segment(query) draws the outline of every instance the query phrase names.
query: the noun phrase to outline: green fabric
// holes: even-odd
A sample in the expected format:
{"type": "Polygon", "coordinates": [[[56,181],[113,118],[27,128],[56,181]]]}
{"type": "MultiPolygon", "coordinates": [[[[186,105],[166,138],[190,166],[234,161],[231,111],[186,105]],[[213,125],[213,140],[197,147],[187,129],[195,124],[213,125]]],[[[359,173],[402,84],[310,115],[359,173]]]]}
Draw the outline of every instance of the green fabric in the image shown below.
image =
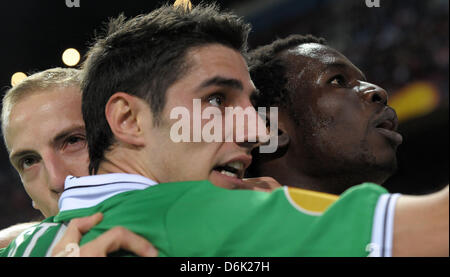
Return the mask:
{"type": "Polygon", "coordinates": [[[45,256],[47,250],[49,245],[48,242],[57,234],[55,233],[59,228],[60,224],[53,223],[54,217],[49,217],[42,221],[42,222],[31,227],[19,234],[16,239],[11,242],[6,248],[0,249],[0,257],[5,257],[10,256],[12,253],[16,253],[12,256],[18,257],[22,257],[24,254],[28,246],[33,243],[33,238],[37,239],[38,237],[35,235],[40,231],[44,231],[41,236],[38,234],[41,239],[37,240],[36,246],[31,249],[32,250],[30,256],[45,256]],[[48,224],[54,225],[49,228],[48,224]]]}
{"type": "MultiPolygon", "coordinates": [[[[116,226],[122,226],[148,239],[159,251],[159,256],[367,256],[366,246],[370,243],[374,211],[379,196],[388,192],[380,186],[369,184],[356,186],[347,191],[320,216],[309,215],[298,210],[287,200],[284,189],[280,188],[271,193],[241,190],[228,190],[214,186],[208,181],[169,183],[156,185],[143,190],[130,191],[116,195],[91,208],[72,210],[61,212],[54,218],[46,220],[60,223],[68,221],[73,218],[87,216],[99,211],[103,213],[103,220],[82,237],[81,245],[91,241],[107,230],[116,226]]],[[[44,256],[60,226],[49,227],[39,239],[31,256],[44,256]]],[[[24,250],[38,230],[34,230],[17,249],[16,256],[21,256],[24,250]]]]}

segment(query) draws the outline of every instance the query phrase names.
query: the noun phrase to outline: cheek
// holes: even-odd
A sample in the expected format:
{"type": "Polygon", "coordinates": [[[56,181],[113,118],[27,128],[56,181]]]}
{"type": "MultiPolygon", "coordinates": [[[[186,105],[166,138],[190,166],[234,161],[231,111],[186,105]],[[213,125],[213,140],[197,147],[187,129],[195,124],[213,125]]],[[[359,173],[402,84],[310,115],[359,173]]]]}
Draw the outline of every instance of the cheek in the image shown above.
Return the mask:
{"type": "Polygon", "coordinates": [[[89,175],[88,169],[89,165],[89,157],[87,151],[84,152],[69,159],[71,162],[70,168],[75,176],[85,176],[89,175]]]}
{"type": "Polygon", "coordinates": [[[310,113],[303,119],[311,124],[306,124],[311,131],[306,131],[309,138],[309,143],[321,149],[323,153],[332,152],[342,153],[354,151],[355,147],[363,142],[367,136],[367,122],[360,106],[353,99],[343,95],[337,95],[335,96],[326,96],[319,98],[315,104],[310,107],[310,113]]]}
{"type": "Polygon", "coordinates": [[[214,155],[214,149],[210,149],[213,143],[191,142],[186,142],[174,143],[170,141],[165,143],[164,145],[160,145],[159,149],[165,148],[166,150],[160,154],[152,155],[152,160],[158,161],[159,172],[161,172],[161,176],[157,176],[162,180],[167,182],[180,181],[199,180],[206,179],[209,173],[211,157],[214,155]]]}
{"type": "Polygon", "coordinates": [[[316,114],[320,117],[327,118],[338,118],[341,114],[345,114],[345,106],[341,102],[339,98],[333,97],[322,97],[317,100],[316,105],[312,105],[312,108],[316,114]]]}
{"type": "Polygon", "coordinates": [[[42,179],[44,178],[36,178],[31,181],[23,181],[23,185],[26,192],[33,201],[35,201],[38,206],[43,206],[39,204],[41,204],[48,194],[46,191],[46,185],[45,180],[42,179]]]}
{"type": "Polygon", "coordinates": [[[200,143],[184,143],[185,147],[183,153],[182,161],[177,161],[184,164],[179,167],[187,170],[185,173],[190,180],[200,180],[207,179],[215,162],[219,152],[221,143],[210,143],[202,142],[200,143]]]}
{"type": "Polygon", "coordinates": [[[21,181],[26,191],[38,191],[46,184],[44,176],[45,173],[40,163],[39,163],[29,168],[20,175],[21,181]]]}
{"type": "Polygon", "coordinates": [[[342,129],[343,131],[352,132],[358,131],[358,129],[364,128],[365,124],[365,117],[360,106],[358,102],[354,101],[352,97],[336,95],[332,97],[323,97],[318,99],[315,111],[320,124],[334,125],[334,128],[342,129]]]}

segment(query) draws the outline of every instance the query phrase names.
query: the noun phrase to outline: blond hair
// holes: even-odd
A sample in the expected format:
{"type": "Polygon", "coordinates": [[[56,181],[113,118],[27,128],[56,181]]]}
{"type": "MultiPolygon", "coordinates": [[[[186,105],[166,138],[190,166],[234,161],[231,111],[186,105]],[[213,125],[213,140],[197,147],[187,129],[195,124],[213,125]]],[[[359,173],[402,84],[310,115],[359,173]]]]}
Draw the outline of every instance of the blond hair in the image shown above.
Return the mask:
{"type": "MultiPolygon", "coordinates": [[[[81,86],[81,71],[77,69],[65,68],[53,68],[33,74],[26,78],[18,84],[8,90],[3,98],[2,104],[1,119],[3,138],[5,139],[5,131],[8,124],[11,111],[15,104],[28,95],[38,91],[51,90],[56,88],[73,87],[80,88],[81,86]]],[[[80,92],[81,95],[81,88],[80,92]]]]}

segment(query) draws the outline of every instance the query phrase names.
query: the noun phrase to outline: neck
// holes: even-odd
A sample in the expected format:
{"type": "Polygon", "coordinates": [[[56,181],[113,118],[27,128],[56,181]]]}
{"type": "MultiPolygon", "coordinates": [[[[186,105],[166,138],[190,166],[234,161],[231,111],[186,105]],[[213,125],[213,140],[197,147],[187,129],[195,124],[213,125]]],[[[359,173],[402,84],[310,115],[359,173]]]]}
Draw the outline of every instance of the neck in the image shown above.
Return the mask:
{"type": "Polygon", "coordinates": [[[100,164],[99,169],[97,174],[124,173],[140,175],[152,180],[159,182],[155,177],[149,169],[148,171],[149,166],[144,163],[145,159],[140,159],[139,155],[143,153],[140,150],[128,147],[122,147],[121,149],[117,149],[120,147],[114,147],[105,154],[105,158],[100,164]]]}
{"type": "Polygon", "coordinates": [[[281,185],[301,188],[316,191],[334,194],[340,194],[352,186],[357,185],[365,181],[371,181],[369,180],[358,180],[357,174],[348,174],[348,172],[340,171],[331,172],[324,168],[322,171],[315,170],[311,170],[311,160],[304,158],[302,154],[295,151],[291,145],[286,153],[281,157],[275,159],[263,161],[257,161],[258,166],[256,173],[260,176],[268,176],[273,178],[278,181],[281,185]]]}
{"type": "Polygon", "coordinates": [[[290,163],[284,158],[280,158],[279,160],[275,160],[263,163],[259,166],[258,171],[258,176],[268,176],[273,178],[278,181],[281,185],[286,186],[296,187],[310,190],[331,193],[335,193],[334,191],[329,189],[329,185],[328,185],[320,178],[316,178],[303,173],[302,171],[294,169],[290,163]],[[287,167],[290,170],[286,170],[287,167]]]}

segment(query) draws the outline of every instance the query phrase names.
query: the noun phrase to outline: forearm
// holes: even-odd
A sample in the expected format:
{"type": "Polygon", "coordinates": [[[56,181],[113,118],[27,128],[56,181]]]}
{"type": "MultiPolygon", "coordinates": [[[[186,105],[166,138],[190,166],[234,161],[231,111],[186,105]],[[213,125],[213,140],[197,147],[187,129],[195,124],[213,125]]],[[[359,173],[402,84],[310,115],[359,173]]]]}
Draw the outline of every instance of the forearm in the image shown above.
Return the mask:
{"type": "Polygon", "coordinates": [[[398,199],[394,220],[394,229],[393,256],[449,256],[449,186],[436,193],[424,196],[403,196],[398,199]]]}

